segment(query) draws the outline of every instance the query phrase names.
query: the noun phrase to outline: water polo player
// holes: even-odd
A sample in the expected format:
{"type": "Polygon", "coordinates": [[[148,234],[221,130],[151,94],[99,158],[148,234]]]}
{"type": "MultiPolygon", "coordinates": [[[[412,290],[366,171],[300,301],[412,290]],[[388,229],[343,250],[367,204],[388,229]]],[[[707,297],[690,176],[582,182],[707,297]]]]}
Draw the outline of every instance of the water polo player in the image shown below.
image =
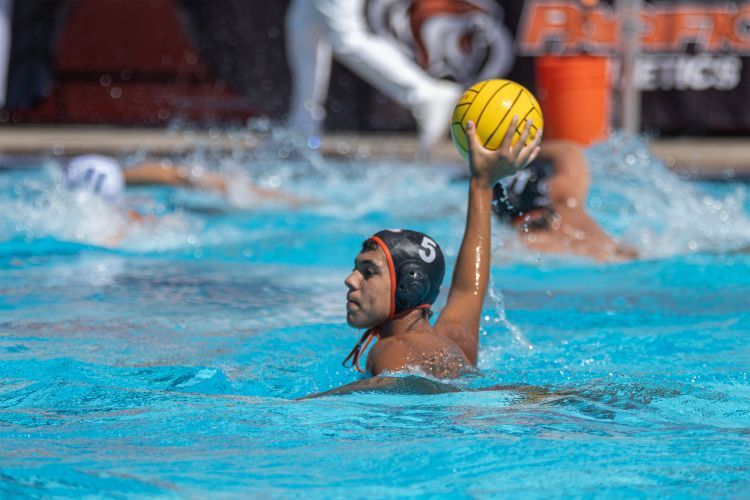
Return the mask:
{"type": "Polygon", "coordinates": [[[143,162],[124,169],[114,158],[95,154],[88,154],[75,157],[69,162],[65,171],[65,184],[69,189],[87,191],[97,195],[109,202],[115,203],[121,200],[125,186],[163,185],[168,186],[185,187],[215,192],[230,198],[231,191],[242,199],[248,199],[262,201],[279,201],[295,206],[299,205],[305,200],[277,190],[266,189],[255,185],[244,179],[232,179],[222,174],[209,171],[202,167],[190,167],[182,165],[174,165],[167,161],[153,162],[143,162]],[[236,190],[232,191],[232,186],[238,186],[236,190]]]}
{"type": "Polygon", "coordinates": [[[588,257],[598,261],[621,261],[638,257],[636,252],[615,242],[590,216],[584,208],[589,186],[589,175],[582,147],[568,141],[548,140],[542,147],[538,158],[527,167],[495,186],[493,197],[494,212],[502,221],[516,228],[522,243],[528,248],[539,252],[563,254],[567,253],[588,257]]]}
{"type": "MultiPolygon", "coordinates": [[[[468,211],[465,232],[456,261],[453,277],[446,304],[434,325],[430,325],[431,306],[438,295],[444,272],[443,254],[436,242],[420,232],[403,230],[380,231],[365,241],[355,260],[354,269],[345,281],[347,288],[347,321],[350,326],[368,329],[345,361],[360,369],[359,359],[372,339],[377,339],[367,357],[366,368],[370,374],[377,375],[387,371],[414,369],[436,377],[454,377],[476,366],[480,318],[490,271],[491,207],[493,187],[498,180],[516,172],[536,156],[541,133],[525,147],[511,147],[512,137],[519,119],[515,118],[499,149],[491,152],[480,145],[472,122],[467,126],[470,148],[470,174],[468,211]]],[[[517,144],[524,144],[531,130],[528,125],[517,144]]]]}

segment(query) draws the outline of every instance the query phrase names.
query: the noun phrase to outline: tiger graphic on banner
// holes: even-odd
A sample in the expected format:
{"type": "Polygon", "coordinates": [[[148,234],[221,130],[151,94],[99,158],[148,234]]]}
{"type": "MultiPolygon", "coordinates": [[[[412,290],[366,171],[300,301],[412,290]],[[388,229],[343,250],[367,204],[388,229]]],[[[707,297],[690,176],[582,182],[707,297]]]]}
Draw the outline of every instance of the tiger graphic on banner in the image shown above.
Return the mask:
{"type": "Polygon", "coordinates": [[[512,34],[503,22],[504,15],[501,7],[494,0],[367,0],[366,15],[370,29],[379,36],[388,38],[433,77],[452,80],[463,85],[469,85],[477,81],[505,75],[512,67],[515,55],[512,34]]]}

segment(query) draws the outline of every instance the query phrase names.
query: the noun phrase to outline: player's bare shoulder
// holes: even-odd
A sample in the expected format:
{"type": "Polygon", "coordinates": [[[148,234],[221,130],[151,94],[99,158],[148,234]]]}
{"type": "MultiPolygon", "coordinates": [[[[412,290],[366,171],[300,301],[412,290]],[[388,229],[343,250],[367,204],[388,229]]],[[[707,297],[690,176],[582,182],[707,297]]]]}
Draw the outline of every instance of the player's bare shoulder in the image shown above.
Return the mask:
{"type": "Polygon", "coordinates": [[[466,359],[473,364],[476,364],[475,354],[478,348],[478,336],[476,331],[470,326],[464,323],[446,320],[441,317],[433,328],[435,336],[442,337],[458,347],[466,359]]]}
{"type": "Polygon", "coordinates": [[[472,371],[473,367],[457,344],[450,339],[433,333],[420,332],[380,340],[371,350],[367,362],[368,371],[375,375],[387,371],[417,370],[429,375],[440,378],[455,377],[468,371],[472,371]]]}

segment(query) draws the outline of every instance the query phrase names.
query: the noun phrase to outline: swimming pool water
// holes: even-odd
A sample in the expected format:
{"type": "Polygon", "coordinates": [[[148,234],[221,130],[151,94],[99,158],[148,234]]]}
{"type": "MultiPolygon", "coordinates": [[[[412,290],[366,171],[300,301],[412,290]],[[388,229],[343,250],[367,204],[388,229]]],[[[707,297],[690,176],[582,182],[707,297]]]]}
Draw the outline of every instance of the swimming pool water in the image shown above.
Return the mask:
{"type": "MultiPolygon", "coordinates": [[[[478,374],[449,382],[451,391],[431,394],[364,393],[296,401],[300,397],[357,380],[360,376],[340,364],[360,334],[344,324],[344,282],[362,238],[383,227],[407,226],[426,231],[442,244],[451,268],[463,229],[466,185],[453,168],[355,162],[310,167],[302,163],[245,164],[256,180],[315,200],[301,210],[259,205],[167,188],[133,190],[127,201],[161,217],[129,232],[117,247],[105,247],[97,231],[121,224],[115,211],[57,190],[55,166],[0,171],[0,491],[5,496],[228,496],[237,495],[341,497],[384,496],[745,496],[750,489],[750,256],[733,251],[750,243],[750,210],[746,183],[692,183],[677,179],[652,158],[642,144],[614,141],[589,150],[594,182],[588,208],[605,227],[638,248],[646,258],[629,264],[597,265],[580,259],[531,255],[522,250],[509,232],[495,226],[492,296],[485,303],[478,374]],[[545,387],[553,392],[536,396],[520,391],[487,389],[502,383],[545,387]]],[[[404,374],[406,389],[419,382],[404,374]]]]}

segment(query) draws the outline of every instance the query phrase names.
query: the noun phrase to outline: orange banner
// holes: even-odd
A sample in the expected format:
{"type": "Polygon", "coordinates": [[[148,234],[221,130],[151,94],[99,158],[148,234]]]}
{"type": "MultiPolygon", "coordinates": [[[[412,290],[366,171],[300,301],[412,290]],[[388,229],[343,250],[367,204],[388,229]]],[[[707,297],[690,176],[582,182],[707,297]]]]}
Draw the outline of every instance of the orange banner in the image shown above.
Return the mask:
{"type": "MultiPolygon", "coordinates": [[[[641,42],[643,51],[653,53],[682,53],[691,44],[697,51],[713,53],[728,52],[740,55],[750,54],[750,4],[725,2],[717,5],[680,2],[661,2],[657,4],[644,3],[641,15],[641,42]]],[[[579,2],[567,1],[546,1],[542,2],[526,2],[517,36],[519,53],[524,55],[592,53],[606,55],[619,51],[619,28],[615,8],[611,5],[601,4],[593,8],[582,8],[579,2]]]]}

